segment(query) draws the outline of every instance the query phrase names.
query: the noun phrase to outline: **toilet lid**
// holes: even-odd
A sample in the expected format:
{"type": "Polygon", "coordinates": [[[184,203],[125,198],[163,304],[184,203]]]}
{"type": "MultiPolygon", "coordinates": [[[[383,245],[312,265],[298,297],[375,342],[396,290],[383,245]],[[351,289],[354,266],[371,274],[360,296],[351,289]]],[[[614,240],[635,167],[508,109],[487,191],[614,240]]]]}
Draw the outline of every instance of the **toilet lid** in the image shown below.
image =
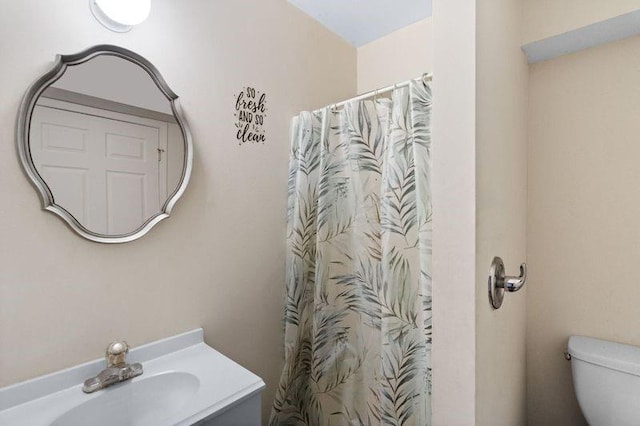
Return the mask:
{"type": "Polygon", "coordinates": [[[568,343],[568,351],[571,357],[608,368],[640,376],[640,347],[603,340],[582,336],[571,336],[568,343]]]}

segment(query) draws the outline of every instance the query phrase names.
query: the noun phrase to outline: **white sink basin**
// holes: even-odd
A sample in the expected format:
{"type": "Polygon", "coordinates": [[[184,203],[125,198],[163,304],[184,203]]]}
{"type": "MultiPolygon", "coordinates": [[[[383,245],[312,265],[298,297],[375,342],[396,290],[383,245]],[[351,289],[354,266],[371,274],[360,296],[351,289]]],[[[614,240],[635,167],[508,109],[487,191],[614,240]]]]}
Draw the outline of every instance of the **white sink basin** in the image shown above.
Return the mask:
{"type": "Polygon", "coordinates": [[[265,385],[261,379],[203,343],[203,331],[199,329],[133,349],[126,358],[129,363],[141,362],[144,370],[143,375],[90,394],[82,393],[82,384],[85,379],[94,376],[104,368],[106,362],[102,359],[4,388],[0,390],[0,426],[114,426],[159,426],[203,424],[210,425],[260,425],[260,394],[265,385]]]}
{"type": "Polygon", "coordinates": [[[53,422],[51,426],[86,426],[89,418],[92,426],[102,426],[125,425],[155,426],[161,424],[169,424],[196,393],[200,385],[199,379],[190,373],[170,372],[148,377],[142,376],[133,380],[129,383],[122,383],[105,389],[101,395],[73,408],[53,422]]]}

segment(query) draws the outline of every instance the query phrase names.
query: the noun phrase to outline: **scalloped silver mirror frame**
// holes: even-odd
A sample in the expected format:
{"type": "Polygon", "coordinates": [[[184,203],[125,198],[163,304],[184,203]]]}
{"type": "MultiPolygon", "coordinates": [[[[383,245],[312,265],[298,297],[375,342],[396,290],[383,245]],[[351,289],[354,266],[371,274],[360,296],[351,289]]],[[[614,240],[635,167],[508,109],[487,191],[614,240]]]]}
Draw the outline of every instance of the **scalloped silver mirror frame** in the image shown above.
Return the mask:
{"type": "Polygon", "coordinates": [[[181,108],[178,97],[170,88],[160,73],[151,62],[140,55],[122,47],[111,45],[96,45],[76,54],[64,55],[57,55],[53,67],[34,82],[28,89],[23,98],[18,113],[16,132],[16,141],[19,160],[26,175],[39,195],[43,209],[53,213],[58,216],[74,231],[81,236],[89,240],[100,243],[126,243],[140,238],[150,231],[157,223],[169,217],[176,203],[186,189],[192,172],[193,154],[193,144],[190,130],[181,108]],[[61,77],[69,66],[78,65],[100,55],[109,55],[119,57],[136,64],[146,71],[171,104],[171,108],[182,133],[185,151],[182,176],[177,187],[164,204],[160,211],[148,219],[137,229],[127,234],[109,235],[92,232],[79,223],[75,217],[62,207],[56,204],[52,193],[47,184],[37,171],[33,162],[30,151],[29,133],[33,111],[39,97],[47,88],[61,77]]]}

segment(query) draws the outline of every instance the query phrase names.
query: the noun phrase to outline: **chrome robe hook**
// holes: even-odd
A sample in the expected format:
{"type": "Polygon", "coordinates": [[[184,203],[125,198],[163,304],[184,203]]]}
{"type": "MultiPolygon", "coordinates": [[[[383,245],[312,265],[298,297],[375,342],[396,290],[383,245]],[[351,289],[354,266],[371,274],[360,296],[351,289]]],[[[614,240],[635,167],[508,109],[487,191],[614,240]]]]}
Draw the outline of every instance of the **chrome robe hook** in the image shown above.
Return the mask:
{"type": "Polygon", "coordinates": [[[505,272],[504,263],[500,257],[494,257],[490,269],[488,281],[488,289],[490,302],[494,309],[500,308],[504,297],[505,290],[509,292],[515,292],[522,288],[526,282],[527,271],[527,267],[525,263],[520,264],[520,276],[516,277],[512,276],[506,276],[505,272]]]}

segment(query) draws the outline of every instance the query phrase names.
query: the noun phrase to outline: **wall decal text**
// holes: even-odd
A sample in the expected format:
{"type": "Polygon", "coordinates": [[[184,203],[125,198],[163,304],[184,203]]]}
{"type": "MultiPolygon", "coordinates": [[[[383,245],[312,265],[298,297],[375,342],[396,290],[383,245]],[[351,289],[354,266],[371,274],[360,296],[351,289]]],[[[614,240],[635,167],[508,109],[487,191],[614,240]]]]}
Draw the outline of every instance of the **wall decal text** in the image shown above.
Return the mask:
{"type": "Polygon", "coordinates": [[[236,121],[235,125],[237,129],[236,137],[240,146],[246,143],[265,143],[266,139],[264,124],[267,110],[266,103],[266,94],[257,90],[252,87],[245,87],[236,97],[234,117],[236,121]]]}

